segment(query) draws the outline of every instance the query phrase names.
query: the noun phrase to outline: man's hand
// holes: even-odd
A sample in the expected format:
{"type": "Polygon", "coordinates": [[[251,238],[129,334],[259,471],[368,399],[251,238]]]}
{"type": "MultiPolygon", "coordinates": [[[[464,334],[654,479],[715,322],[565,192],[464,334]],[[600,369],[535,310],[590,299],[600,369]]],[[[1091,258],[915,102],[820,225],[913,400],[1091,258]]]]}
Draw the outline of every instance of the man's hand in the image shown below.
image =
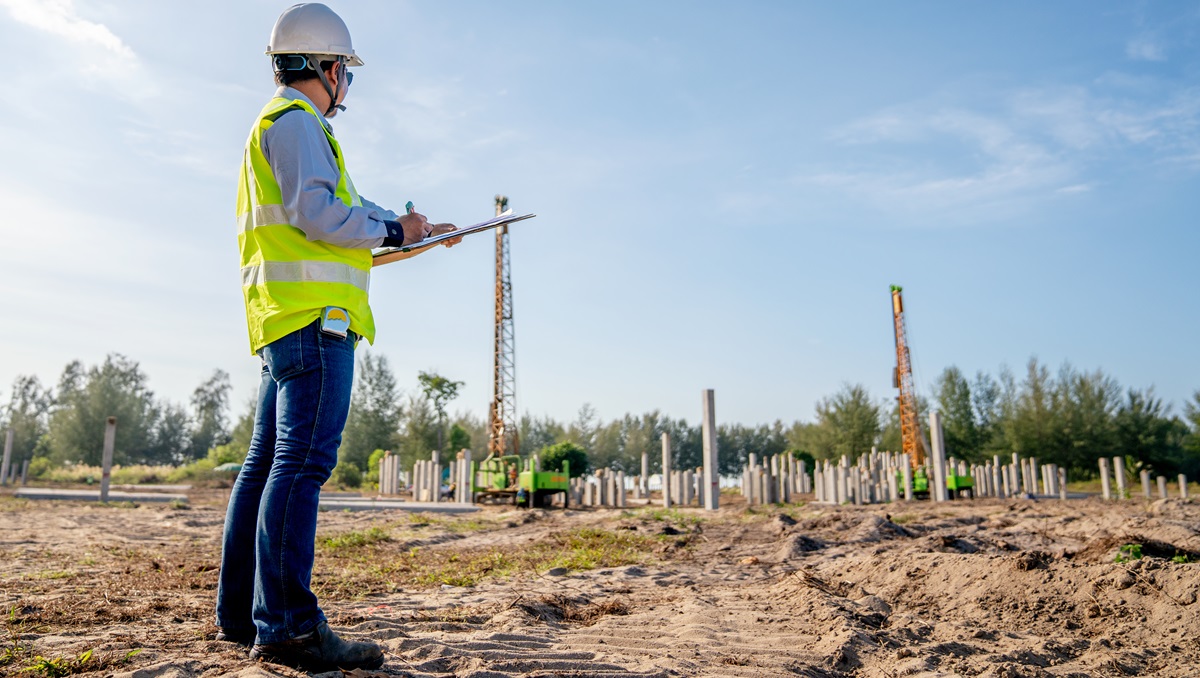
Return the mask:
{"type": "MultiPolygon", "coordinates": [[[[446,223],[440,223],[433,226],[429,236],[438,236],[458,230],[454,224],[446,223]]],[[[451,238],[443,243],[446,247],[451,247],[461,242],[463,237],[451,238]]]]}
{"type": "Polygon", "coordinates": [[[430,235],[434,228],[434,226],[428,222],[425,216],[415,212],[413,213],[402,215],[398,220],[403,229],[404,239],[404,245],[411,245],[420,242],[430,235]]]}

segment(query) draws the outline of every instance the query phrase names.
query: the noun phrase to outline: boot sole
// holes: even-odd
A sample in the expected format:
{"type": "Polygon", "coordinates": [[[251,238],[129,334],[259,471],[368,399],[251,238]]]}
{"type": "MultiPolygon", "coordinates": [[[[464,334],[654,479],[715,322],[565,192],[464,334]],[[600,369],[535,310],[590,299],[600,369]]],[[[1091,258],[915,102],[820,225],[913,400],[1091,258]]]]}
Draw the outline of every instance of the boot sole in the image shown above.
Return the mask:
{"type": "Polygon", "coordinates": [[[383,656],[366,662],[339,664],[316,658],[297,658],[286,656],[281,656],[268,651],[263,651],[256,647],[251,649],[249,659],[256,661],[261,661],[278,664],[317,673],[341,670],[365,669],[372,670],[382,667],[385,660],[383,656]]]}

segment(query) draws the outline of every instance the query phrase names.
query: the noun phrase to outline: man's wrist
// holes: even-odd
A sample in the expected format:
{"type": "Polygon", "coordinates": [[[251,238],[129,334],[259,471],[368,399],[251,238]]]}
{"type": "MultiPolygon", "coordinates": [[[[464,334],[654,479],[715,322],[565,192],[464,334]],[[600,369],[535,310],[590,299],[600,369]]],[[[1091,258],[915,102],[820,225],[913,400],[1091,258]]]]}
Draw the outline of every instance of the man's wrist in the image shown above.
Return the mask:
{"type": "Polygon", "coordinates": [[[405,238],[402,225],[397,221],[386,220],[382,222],[386,229],[386,235],[383,240],[383,246],[388,247],[403,247],[405,238]]]}

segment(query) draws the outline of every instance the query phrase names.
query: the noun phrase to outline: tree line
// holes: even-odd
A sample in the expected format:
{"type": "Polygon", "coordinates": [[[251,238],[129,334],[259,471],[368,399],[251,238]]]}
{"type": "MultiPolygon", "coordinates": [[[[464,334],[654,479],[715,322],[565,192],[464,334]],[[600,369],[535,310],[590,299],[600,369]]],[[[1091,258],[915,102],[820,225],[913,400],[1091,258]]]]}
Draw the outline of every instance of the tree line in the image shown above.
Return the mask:
{"type": "MultiPolygon", "coordinates": [[[[942,413],[947,454],[972,462],[1016,453],[1067,467],[1075,478],[1095,475],[1099,457],[1123,455],[1157,473],[1200,476],[1200,390],[1177,415],[1151,389],[1124,388],[1102,371],[1082,372],[1066,363],[1055,372],[1032,358],[1021,378],[1005,367],[995,376],[980,371],[970,380],[955,366],[947,367],[938,377],[930,399],[917,398],[922,426],[932,405],[942,413]]],[[[54,389],[43,386],[35,376],[17,377],[8,403],[0,412],[0,428],[14,428],[14,459],[44,457],[57,464],[72,462],[99,464],[105,417],[118,417],[116,464],[182,464],[207,457],[215,462],[242,458],[250,441],[254,415],[253,401],[231,419],[229,375],[219,369],[194,389],[187,407],[160,399],[147,388],[147,377],[136,362],[114,353],[90,368],[77,361],[68,364],[54,389]]],[[[339,454],[339,468],[356,476],[372,473],[372,459],[386,449],[400,455],[405,467],[439,449],[443,461],[462,448],[473,449],[478,459],[487,449],[487,421],[469,412],[447,413],[463,384],[433,372],[421,372],[415,389],[401,389],[385,355],[366,351],[358,359],[350,411],[339,454]]],[[[848,384],[817,402],[812,419],[747,425],[729,422],[716,427],[721,474],[738,474],[748,457],[789,453],[807,459],[855,458],[872,449],[901,450],[899,417],[894,397],[876,398],[861,384],[848,384]]],[[[701,425],[655,411],[601,422],[593,407],[585,403],[569,423],[527,413],[518,419],[521,451],[526,454],[567,442],[585,451],[589,468],[609,467],[640,474],[642,452],[648,453],[652,474],[660,470],[662,433],[670,434],[676,468],[701,466],[701,425]]]]}

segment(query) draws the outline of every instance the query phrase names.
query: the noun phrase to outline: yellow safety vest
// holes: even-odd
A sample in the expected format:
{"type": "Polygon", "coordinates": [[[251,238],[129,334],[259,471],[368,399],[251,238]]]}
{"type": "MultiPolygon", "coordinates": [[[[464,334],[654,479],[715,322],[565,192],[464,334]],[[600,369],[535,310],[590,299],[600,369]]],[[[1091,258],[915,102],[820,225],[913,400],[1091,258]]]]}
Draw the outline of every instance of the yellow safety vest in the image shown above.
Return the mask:
{"type": "MultiPolygon", "coordinates": [[[[375,335],[374,319],[368,303],[368,291],[372,257],[370,249],[352,249],[307,239],[303,231],[289,223],[279,187],[261,147],[263,134],[288,110],[301,109],[320,119],[318,113],[305,101],[274,97],[262,110],[247,140],[237,193],[238,236],[242,282],[252,352],[316,321],[326,306],[339,306],[349,313],[351,330],[372,343],[375,335]]],[[[322,125],[335,156],[340,175],[335,195],[348,206],[361,206],[361,201],[346,171],[341,147],[330,131],[322,125]]]]}

